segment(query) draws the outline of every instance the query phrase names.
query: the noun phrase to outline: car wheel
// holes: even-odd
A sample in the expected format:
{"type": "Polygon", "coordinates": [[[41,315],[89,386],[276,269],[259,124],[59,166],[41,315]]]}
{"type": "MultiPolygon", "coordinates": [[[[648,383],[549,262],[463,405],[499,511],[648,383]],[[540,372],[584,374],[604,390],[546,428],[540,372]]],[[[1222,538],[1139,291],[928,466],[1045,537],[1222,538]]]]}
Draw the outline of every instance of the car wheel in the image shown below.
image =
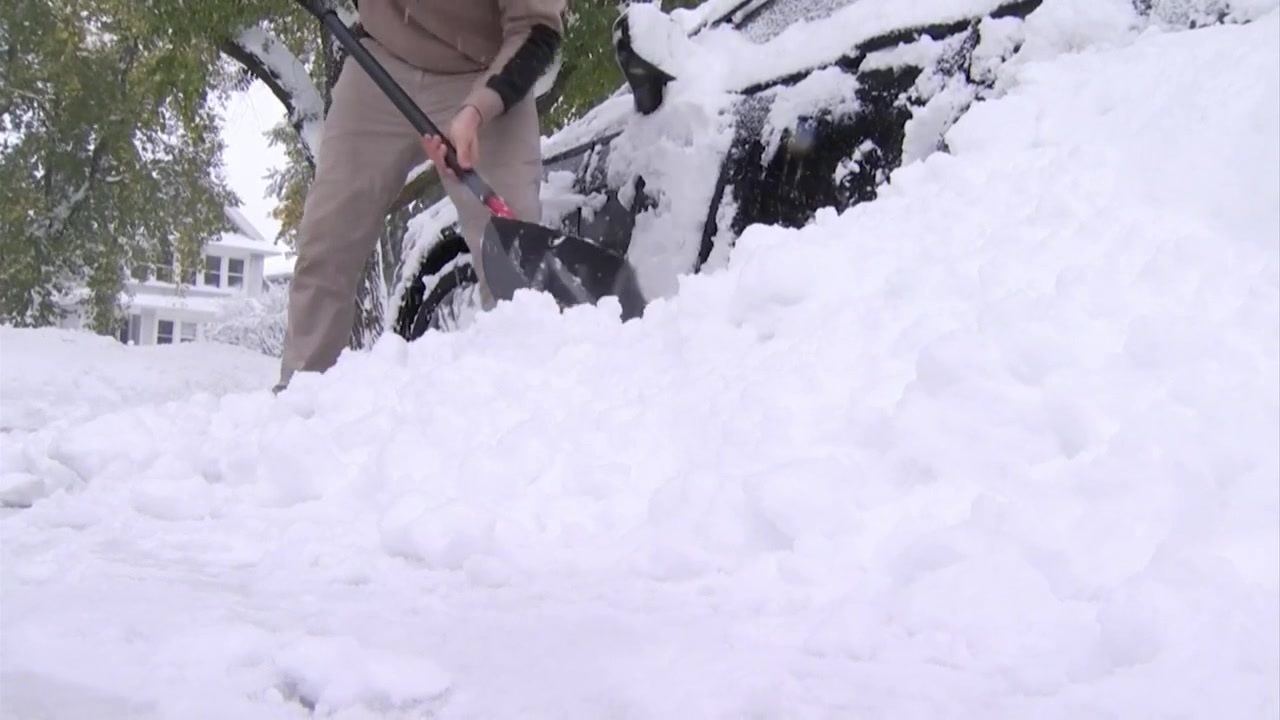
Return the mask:
{"type": "Polygon", "coordinates": [[[475,271],[469,255],[459,257],[450,269],[436,276],[433,283],[418,307],[409,331],[409,339],[417,339],[429,331],[449,332],[461,329],[469,324],[481,307],[479,288],[475,271]]]}
{"type": "Polygon", "coordinates": [[[442,229],[437,239],[423,256],[415,260],[405,260],[413,265],[412,273],[402,276],[413,279],[397,295],[400,299],[396,310],[395,333],[412,342],[429,330],[450,331],[463,325],[468,319],[469,305],[478,293],[477,282],[471,256],[455,223],[442,229]]]}

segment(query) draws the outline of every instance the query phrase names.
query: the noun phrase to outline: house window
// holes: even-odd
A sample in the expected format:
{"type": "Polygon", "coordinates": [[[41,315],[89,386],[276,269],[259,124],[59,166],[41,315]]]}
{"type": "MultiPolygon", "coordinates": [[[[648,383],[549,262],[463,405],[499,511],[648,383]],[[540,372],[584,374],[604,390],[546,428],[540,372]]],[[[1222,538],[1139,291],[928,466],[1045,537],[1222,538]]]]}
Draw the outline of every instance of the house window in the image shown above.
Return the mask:
{"type": "Polygon", "coordinates": [[[156,281],[167,283],[175,282],[175,273],[174,268],[175,260],[171,246],[160,249],[159,256],[153,266],[153,276],[156,281]]]}
{"type": "Polygon", "coordinates": [[[189,322],[182,322],[180,326],[181,330],[180,342],[194,342],[197,338],[197,327],[195,323],[189,322]]]}
{"type": "Polygon", "coordinates": [[[244,286],[244,259],[228,258],[227,286],[239,288],[244,286]]]}
{"type": "Polygon", "coordinates": [[[169,320],[159,320],[157,326],[157,344],[172,344],[174,341],[174,322],[169,320]]]}
{"type": "Polygon", "coordinates": [[[133,313],[121,321],[119,331],[118,338],[122,343],[136,345],[140,344],[141,324],[141,316],[133,313]]]}
{"type": "Polygon", "coordinates": [[[220,287],[221,284],[220,279],[222,267],[222,257],[210,255],[205,257],[205,266],[204,283],[209,286],[220,287]]]}

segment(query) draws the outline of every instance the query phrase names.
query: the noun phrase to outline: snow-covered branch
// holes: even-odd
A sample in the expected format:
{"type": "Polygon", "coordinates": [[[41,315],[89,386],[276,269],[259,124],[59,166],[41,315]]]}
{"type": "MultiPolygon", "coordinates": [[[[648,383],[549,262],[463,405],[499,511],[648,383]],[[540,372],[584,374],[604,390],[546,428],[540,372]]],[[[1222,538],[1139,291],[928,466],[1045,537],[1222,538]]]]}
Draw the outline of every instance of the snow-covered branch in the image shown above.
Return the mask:
{"type": "Polygon", "coordinates": [[[243,29],[237,36],[223,43],[222,52],[235,60],[267,85],[285,107],[290,123],[299,134],[310,162],[314,164],[320,149],[324,116],[324,102],[305,66],[280,40],[257,25],[243,29]]]}
{"type": "MultiPolygon", "coordinates": [[[[29,227],[27,234],[43,244],[60,238],[71,218],[82,205],[88,196],[95,183],[103,161],[106,149],[106,141],[104,137],[99,137],[91,151],[87,175],[78,187],[55,205],[45,218],[29,227]]],[[[46,193],[52,194],[54,190],[53,173],[49,171],[46,175],[46,193]]]]}
{"type": "Polygon", "coordinates": [[[333,9],[343,23],[349,27],[353,26],[359,22],[359,14],[357,9],[347,2],[333,4],[333,9]]]}
{"type": "MultiPolygon", "coordinates": [[[[113,115],[106,120],[105,127],[100,128],[90,153],[86,176],[77,188],[55,205],[47,217],[41,222],[29,227],[28,234],[43,244],[60,237],[77,211],[81,208],[94,187],[100,180],[99,176],[106,158],[111,130],[110,125],[118,122],[119,116],[113,115]]],[[[127,93],[130,74],[140,54],[138,42],[132,42],[122,50],[120,69],[117,80],[122,97],[127,93]]],[[[44,188],[46,196],[52,205],[55,191],[54,172],[48,169],[44,177],[44,188]]]]}

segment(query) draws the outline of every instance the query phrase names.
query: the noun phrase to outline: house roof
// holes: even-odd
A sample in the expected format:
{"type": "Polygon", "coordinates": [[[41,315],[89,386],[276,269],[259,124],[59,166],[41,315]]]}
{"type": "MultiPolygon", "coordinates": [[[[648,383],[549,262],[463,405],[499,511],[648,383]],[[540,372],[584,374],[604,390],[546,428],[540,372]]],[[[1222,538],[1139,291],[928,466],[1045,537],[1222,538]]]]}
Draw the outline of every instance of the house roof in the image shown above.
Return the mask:
{"type": "Polygon", "coordinates": [[[212,249],[218,248],[244,250],[254,253],[270,256],[282,255],[285,251],[278,246],[263,242],[258,242],[235,233],[224,233],[217,238],[207,243],[206,247],[212,249]]]}
{"type": "Polygon", "coordinates": [[[137,293],[130,297],[122,298],[124,304],[131,310],[139,310],[148,309],[186,311],[211,315],[217,314],[225,305],[228,298],[222,297],[200,297],[189,295],[175,295],[144,293],[137,293]]]}
{"type": "Polygon", "coordinates": [[[232,207],[226,207],[223,211],[236,229],[235,231],[222,233],[218,238],[210,242],[209,246],[231,249],[247,250],[251,252],[270,256],[281,255],[286,251],[277,243],[268,241],[256,227],[238,210],[232,207]]]}
{"type": "Polygon", "coordinates": [[[227,216],[236,227],[239,233],[249,239],[257,242],[270,244],[257,228],[237,209],[233,207],[226,207],[224,209],[227,216]]]}

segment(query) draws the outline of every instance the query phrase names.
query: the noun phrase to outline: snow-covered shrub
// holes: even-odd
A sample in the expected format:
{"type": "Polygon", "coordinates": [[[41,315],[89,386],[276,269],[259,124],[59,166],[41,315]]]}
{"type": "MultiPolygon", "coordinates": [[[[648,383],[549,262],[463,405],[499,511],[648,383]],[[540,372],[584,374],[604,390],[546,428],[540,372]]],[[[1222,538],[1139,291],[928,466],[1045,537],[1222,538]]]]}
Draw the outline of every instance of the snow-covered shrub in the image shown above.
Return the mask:
{"type": "Polygon", "coordinates": [[[263,293],[255,297],[243,297],[228,301],[226,307],[219,316],[208,324],[205,335],[208,340],[249,348],[274,357],[281,357],[287,319],[288,286],[284,284],[270,284],[263,293]]]}

